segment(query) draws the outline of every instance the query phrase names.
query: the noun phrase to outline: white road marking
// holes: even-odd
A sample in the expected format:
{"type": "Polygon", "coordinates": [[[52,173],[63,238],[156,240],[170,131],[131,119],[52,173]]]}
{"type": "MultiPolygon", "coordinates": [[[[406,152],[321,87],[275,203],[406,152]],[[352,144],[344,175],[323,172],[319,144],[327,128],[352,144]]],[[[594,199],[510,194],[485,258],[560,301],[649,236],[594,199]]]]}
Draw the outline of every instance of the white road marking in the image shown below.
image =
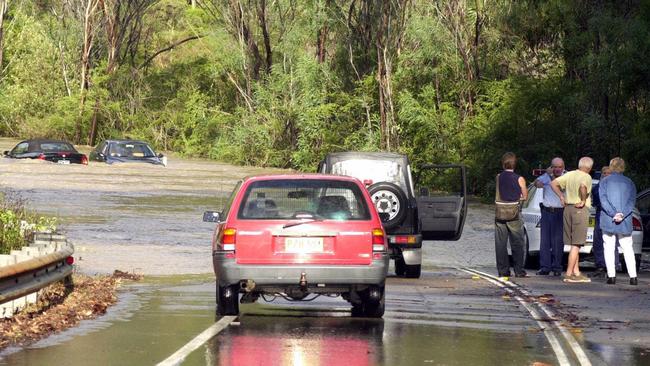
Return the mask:
{"type": "Polygon", "coordinates": [[[224,329],[238,317],[236,316],[224,316],[217,322],[205,330],[173,354],[163,361],[157,364],[157,366],[166,366],[179,365],[188,355],[224,329]]]}
{"type": "MultiPolygon", "coordinates": [[[[581,366],[591,366],[591,362],[580,345],[569,331],[558,321],[555,313],[549,308],[541,303],[536,303],[544,312],[554,327],[558,329],[573,352],[581,366]]],[[[506,281],[492,275],[473,269],[457,268],[467,273],[480,276],[486,280],[504,289],[509,293],[514,294],[513,287],[526,296],[532,296],[532,294],[518,285],[510,281],[506,281]]],[[[555,335],[549,332],[544,332],[555,352],[560,365],[570,365],[566,355],[555,335]],[[553,342],[550,338],[554,338],[553,342]]],[[[544,325],[539,321],[542,319],[537,311],[531,307],[519,296],[515,296],[515,299],[523,305],[531,314],[538,323],[541,329],[545,329],[544,325]]]]}

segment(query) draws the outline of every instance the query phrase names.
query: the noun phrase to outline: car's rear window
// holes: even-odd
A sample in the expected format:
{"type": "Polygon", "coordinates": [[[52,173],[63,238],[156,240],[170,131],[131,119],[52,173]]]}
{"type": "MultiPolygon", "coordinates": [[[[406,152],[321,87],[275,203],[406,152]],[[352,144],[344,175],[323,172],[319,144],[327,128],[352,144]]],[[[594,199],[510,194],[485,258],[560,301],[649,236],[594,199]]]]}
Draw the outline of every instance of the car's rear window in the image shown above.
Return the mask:
{"type": "Polygon", "coordinates": [[[331,174],[349,176],[357,178],[361,180],[371,180],[374,182],[389,182],[398,185],[403,191],[408,192],[406,184],[406,179],[404,175],[404,170],[402,165],[395,161],[364,159],[351,159],[333,163],[331,169],[331,174]]]}
{"type": "Polygon", "coordinates": [[[67,143],[63,142],[48,142],[46,143],[41,143],[40,146],[42,151],[45,152],[68,151],[75,151],[74,147],[71,145],[67,143]]]}
{"type": "Polygon", "coordinates": [[[309,217],[317,219],[348,220],[370,220],[370,213],[366,201],[358,185],[352,182],[332,180],[298,179],[276,179],[254,182],[248,186],[238,210],[238,219],[296,219],[309,217]]]}

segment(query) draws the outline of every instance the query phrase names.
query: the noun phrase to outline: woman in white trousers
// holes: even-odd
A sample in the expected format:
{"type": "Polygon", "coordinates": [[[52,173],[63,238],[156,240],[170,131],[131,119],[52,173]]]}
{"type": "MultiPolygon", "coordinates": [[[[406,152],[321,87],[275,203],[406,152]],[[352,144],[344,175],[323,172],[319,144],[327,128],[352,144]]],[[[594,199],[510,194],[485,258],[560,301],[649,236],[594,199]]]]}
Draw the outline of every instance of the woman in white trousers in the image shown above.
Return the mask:
{"type": "Polygon", "coordinates": [[[615,253],[615,247],[617,238],[623,251],[627,270],[630,277],[630,285],[637,285],[637,277],[632,235],[633,228],[632,223],[632,213],[635,206],[636,194],[636,188],[633,182],[622,174],[625,170],[625,163],[623,159],[617,157],[610,161],[611,174],[600,181],[598,191],[602,209],[600,215],[600,227],[603,233],[603,241],[605,261],[608,276],[607,284],[616,284],[615,253]]]}

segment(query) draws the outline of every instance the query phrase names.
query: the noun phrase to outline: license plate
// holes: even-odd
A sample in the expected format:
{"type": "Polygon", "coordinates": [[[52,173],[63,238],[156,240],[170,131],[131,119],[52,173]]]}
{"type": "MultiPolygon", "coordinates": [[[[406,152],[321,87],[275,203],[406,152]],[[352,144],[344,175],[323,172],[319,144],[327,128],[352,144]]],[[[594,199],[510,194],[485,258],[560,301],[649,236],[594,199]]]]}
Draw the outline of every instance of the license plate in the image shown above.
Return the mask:
{"type": "Polygon", "coordinates": [[[289,237],[285,239],[285,252],[290,253],[316,253],[323,252],[323,238],[297,237],[289,237]]]}
{"type": "Polygon", "coordinates": [[[66,165],[71,163],[70,162],[69,160],[60,160],[59,159],[58,164],[62,164],[66,165]]]}
{"type": "Polygon", "coordinates": [[[595,217],[589,217],[589,227],[595,227],[595,217]]]}

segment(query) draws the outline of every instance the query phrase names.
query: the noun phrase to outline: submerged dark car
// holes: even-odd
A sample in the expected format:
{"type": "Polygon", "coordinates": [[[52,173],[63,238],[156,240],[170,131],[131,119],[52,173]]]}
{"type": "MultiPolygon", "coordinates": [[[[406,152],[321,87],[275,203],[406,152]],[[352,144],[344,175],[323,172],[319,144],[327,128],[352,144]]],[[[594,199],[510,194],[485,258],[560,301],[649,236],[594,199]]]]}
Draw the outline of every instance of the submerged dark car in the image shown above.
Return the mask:
{"type": "Polygon", "coordinates": [[[106,140],[97,146],[90,154],[90,160],[102,162],[109,164],[127,162],[134,162],[147,163],[166,166],[167,162],[166,157],[162,154],[156,154],[152,148],[145,142],[133,140],[106,140]]]}
{"type": "Polygon", "coordinates": [[[69,142],[58,140],[36,139],[21,141],[11,151],[4,151],[4,157],[18,159],[36,159],[53,162],[60,164],[88,164],[88,160],[87,156],[78,152],[69,142]]]}

